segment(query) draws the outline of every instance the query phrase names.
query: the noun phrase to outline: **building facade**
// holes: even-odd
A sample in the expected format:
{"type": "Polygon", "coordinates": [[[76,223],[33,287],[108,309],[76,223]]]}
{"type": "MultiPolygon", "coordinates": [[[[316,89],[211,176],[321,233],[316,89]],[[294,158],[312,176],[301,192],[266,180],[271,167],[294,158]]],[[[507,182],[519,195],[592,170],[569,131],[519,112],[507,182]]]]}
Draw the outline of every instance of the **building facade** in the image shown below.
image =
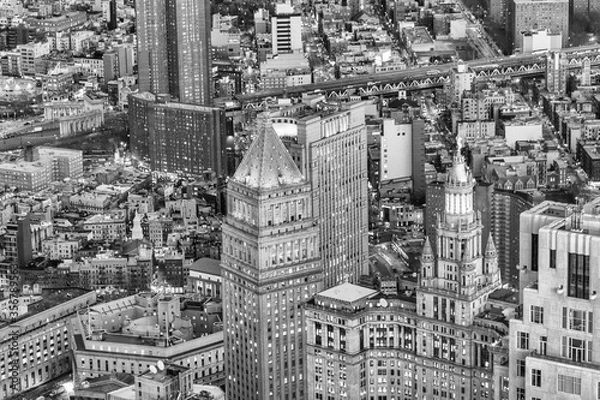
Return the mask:
{"type": "Polygon", "coordinates": [[[424,382],[420,385],[421,395],[427,397],[449,390],[471,399],[491,398],[495,383],[491,344],[507,333],[502,324],[482,324],[478,319],[494,319],[494,313],[487,308],[486,304],[491,294],[501,287],[501,280],[496,251],[492,237],[487,238],[487,245],[484,252],[483,226],[478,212],[474,209],[474,192],[475,182],[459,150],[454,158],[454,164],[448,172],[444,188],[444,212],[436,224],[436,250],[426,241],[421,260],[420,284],[417,293],[417,313],[422,319],[416,326],[416,351],[422,358],[422,369],[417,368],[417,378],[424,382]],[[448,368],[450,382],[455,382],[453,387],[446,387],[435,369],[425,367],[433,358],[448,368]]]}
{"type": "Polygon", "coordinates": [[[271,17],[272,55],[291,53],[303,52],[302,33],[302,17],[300,13],[295,13],[292,7],[281,3],[276,5],[276,15],[271,17]]]}
{"type": "Polygon", "coordinates": [[[494,243],[490,236],[485,253],[483,249],[483,227],[473,206],[474,181],[461,156],[456,156],[444,186],[444,209],[437,222],[435,253],[428,238],[423,249],[418,287],[388,297],[373,290],[346,283],[321,292],[304,307],[307,333],[306,346],[308,398],[373,400],[378,399],[508,399],[508,371],[505,365],[508,351],[500,342],[508,333],[507,321],[503,314],[510,309],[501,303],[513,292],[500,290],[501,282],[494,243]]]}
{"type": "Polygon", "coordinates": [[[223,332],[219,331],[211,333],[203,331],[192,323],[193,312],[183,309],[180,298],[176,296],[144,292],[138,294],[94,306],[72,318],[70,333],[73,346],[73,376],[76,386],[91,378],[119,373],[139,375],[144,373],[159,361],[167,360],[171,363],[190,369],[191,379],[198,383],[222,385],[224,376],[223,332]]]}
{"type": "Polygon", "coordinates": [[[425,199],[426,184],[425,179],[425,149],[423,144],[424,128],[424,121],[420,119],[414,119],[411,121],[399,121],[392,119],[383,119],[383,134],[381,140],[381,152],[380,177],[380,181],[406,178],[410,178],[412,182],[413,199],[421,204],[425,199]]]}
{"type": "Polygon", "coordinates": [[[223,225],[223,248],[222,265],[227,397],[232,400],[301,399],[305,397],[303,322],[299,307],[321,289],[322,273],[319,250],[319,231],[313,210],[311,186],[304,178],[271,126],[270,121],[266,120],[227,187],[227,217],[223,225]]]}
{"type": "Polygon", "coordinates": [[[169,94],[181,102],[204,105],[210,105],[212,94],[211,86],[210,47],[210,2],[206,0],[199,1],[185,0],[157,0],[147,1],[137,0],[136,4],[137,18],[139,86],[141,91],[149,91],[155,94],[169,94]]]}
{"type": "MultiPolygon", "coordinates": [[[[562,398],[597,399],[600,383],[600,347],[594,315],[600,312],[597,298],[599,277],[598,264],[600,260],[600,225],[597,218],[599,203],[597,199],[585,205],[574,207],[566,214],[552,216],[538,231],[537,260],[537,279],[530,282],[522,291],[522,314],[510,321],[510,399],[535,399],[562,398]]],[[[542,203],[539,208],[545,207],[548,212],[550,204],[542,203]]]]}
{"type": "Polygon", "coordinates": [[[368,249],[368,211],[369,205],[367,183],[367,144],[365,120],[365,103],[359,102],[350,104],[341,109],[307,116],[298,120],[298,142],[303,148],[303,170],[310,180],[313,192],[313,210],[319,219],[320,239],[320,254],[323,260],[324,282],[325,287],[332,287],[345,281],[358,282],[360,275],[366,272],[368,249]]]}
{"type": "Polygon", "coordinates": [[[530,194],[523,192],[506,191],[501,189],[494,189],[492,196],[492,209],[491,222],[492,232],[498,253],[498,266],[500,270],[503,283],[507,283],[515,288],[519,288],[519,252],[514,249],[519,249],[520,237],[520,215],[534,206],[534,198],[530,194]]]}
{"type": "Polygon", "coordinates": [[[36,307],[41,312],[34,312],[32,308],[24,318],[0,328],[0,365],[6,373],[0,376],[0,399],[7,399],[13,396],[53,380],[69,372],[72,358],[69,334],[71,317],[75,314],[96,302],[96,293],[74,288],[62,288],[42,291],[41,298],[36,307]],[[16,357],[20,361],[16,363],[13,361],[16,357]],[[14,381],[10,376],[17,377],[14,381]]]}
{"type": "Polygon", "coordinates": [[[167,96],[155,96],[147,92],[129,96],[129,121],[132,151],[139,159],[148,161],[152,170],[165,173],[180,173],[196,175],[200,175],[206,172],[211,172],[221,175],[226,164],[223,160],[226,125],[225,113],[222,109],[189,104],[177,103],[169,100],[167,96]]]}
{"type": "Polygon", "coordinates": [[[522,50],[523,46],[523,33],[527,33],[533,29],[541,30],[544,29],[562,33],[562,46],[566,46],[569,36],[569,0],[508,0],[507,32],[512,44],[512,51],[522,50]]]}

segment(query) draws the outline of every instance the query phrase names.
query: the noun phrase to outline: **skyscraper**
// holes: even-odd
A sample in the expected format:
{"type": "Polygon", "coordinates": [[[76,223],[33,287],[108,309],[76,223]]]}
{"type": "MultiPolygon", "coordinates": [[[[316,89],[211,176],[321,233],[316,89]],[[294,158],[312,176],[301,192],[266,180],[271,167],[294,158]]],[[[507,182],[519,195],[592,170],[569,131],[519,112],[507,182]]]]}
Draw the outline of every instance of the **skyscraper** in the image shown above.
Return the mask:
{"type": "Polygon", "coordinates": [[[365,119],[365,103],[357,102],[332,111],[323,110],[317,114],[311,114],[298,120],[298,143],[304,147],[304,170],[309,178],[313,189],[313,210],[319,221],[320,237],[320,253],[323,261],[324,281],[325,287],[331,287],[346,281],[357,283],[361,274],[366,273],[368,250],[368,227],[367,146],[365,119]]]}
{"type": "Polygon", "coordinates": [[[444,188],[445,204],[437,226],[437,252],[427,238],[423,249],[419,284],[413,291],[391,296],[347,283],[330,288],[318,294],[304,306],[306,326],[307,394],[310,399],[344,400],[387,399],[458,399],[467,400],[506,399],[507,383],[506,352],[497,345],[508,332],[504,315],[506,308],[497,302],[512,297],[512,292],[500,289],[500,274],[497,267],[497,255],[491,236],[484,253],[482,242],[482,225],[473,206],[474,181],[460,154],[449,172],[444,188]]]}
{"type": "Polygon", "coordinates": [[[138,63],[139,85],[141,91],[149,91],[155,94],[163,94],[167,93],[182,102],[206,105],[210,104],[212,91],[211,87],[210,46],[210,2],[206,0],[136,0],[138,45],[138,63]]]}
{"type": "Polygon", "coordinates": [[[313,190],[313,212],[318,221],[320,233],[320,253],[323,265],[325,287],[331,287],[346,281],[353,283],[359,282],[359,276],[367,272],[368,235],[367,140],[365,120],[365,102],[358,102],[342,104],[322,102],[316,105],[295,105],[269,114],[272,123],[286,136],[286,145],[303,174],[308,178],[313,190]]]}
{"type": "Polygon", "coordinates": [[[520,229],[520,215],[534,206],[536,200],[531,193],[518,191],[509,191],[495,188],[492,195],[491,214],[491,225],[493,230],[493,234],[498,252],[498,266],[501,273],[503,283],[507,283],[515,288],[519,288],[519,247],[520,239],[519,235],[520,229]]]}
{"type": "Polygon", "coordinates": [[[313,211],[311,186],[301,174],[290,155],[268,121],[264,121],[261,128],[227,187],[227,216],[223,225],[223,248],[222,265],[225,343],[226,385],[228,398],[241,400],[300,399],[304,397],[303,326],[302,312],[299,307],[322,288],[322,271],[319,252],[319,230],[313,211]]]}
{"type": "Polygon", "coordinates": [[[198,175],[209,172],[219,175],[226,175],[225,148],[225,135],[227,122],[224,109],[169,101],[168,95],[156,96],[146,92],[129,96],[129,117],[131,148],[134,155],[140,159],[148,161],[151,169],[160,172],[179,173],[198,175]]]}
{"type": "MultiPolygon", "coordinates": [[[[491,365],[493,361],[489,349],[494,338],[491,331],[474,334],[480,328],[478,320],[491,318],[486,305],[489,296],[500,287],[501,281],[497,263],[497,254],[491,235],[487,240],[487,245],[484,252],[483,226],[473,203],[475,181],[458,150],[447,176],[444,189],[444,212],[437,223],[435,252],[426,238],[421,260],[420,286],[417,292],[417,315],[435,322],[418,324],[416,343],[418,356],[439,360],[449,371],[449,382],[456,382],[454,393],[465,393],[465,398],[488,398],[491,394],[492,376],[491,365]],[[472,369],[481,369],[477,374],[464,373],[472,369]]],[[[427,368],[417,369],[417,377],[422,380],[423,397],[438,391],[439,373],[436,369],[427,368]]]]}
{"type": "Polygon", "coordinates": [[[546,201],[530,211],[531,224],[539,226],[536,236],[536,279],[531,281],[522,291],[522,313],[510,321],[510,399],[597,399],[600,386],[600,343],[597,324],[597,316],[600,312],[599,300],[600,228],[598,217],[599,199],[584,206],[565,213],[565,206],[546,201]]]}

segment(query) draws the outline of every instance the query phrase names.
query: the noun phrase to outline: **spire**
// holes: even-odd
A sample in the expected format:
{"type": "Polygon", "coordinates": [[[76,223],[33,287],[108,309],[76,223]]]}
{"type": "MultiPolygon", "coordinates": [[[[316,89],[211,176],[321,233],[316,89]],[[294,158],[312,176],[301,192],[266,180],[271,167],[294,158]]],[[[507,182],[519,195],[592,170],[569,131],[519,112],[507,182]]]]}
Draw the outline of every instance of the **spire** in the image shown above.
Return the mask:
{"type": "Polygon", "coordinates": [[[422,252],[422,259],[425,260],[432,260],[434,259],[433,250],[428,236],[426,236],[426,237],[422,252]]]}
{"type": "Polygon", "coordinates": [[[249,148],[247,152],[232,178],[235,181],[256,189],[265,189],[267,190],[287,185],[300,183],[305,180],[286,148],[274,130],[268,114],[266,112],[262,114],[261,121],[258,121],[259,131],[249,148]]]}
{"type": "Polygon", "coordinates": [[[492,235],[490,231],[488,238],[485,254],[486,258],[489,257],[497,257],[497,252],[492,235]]]}

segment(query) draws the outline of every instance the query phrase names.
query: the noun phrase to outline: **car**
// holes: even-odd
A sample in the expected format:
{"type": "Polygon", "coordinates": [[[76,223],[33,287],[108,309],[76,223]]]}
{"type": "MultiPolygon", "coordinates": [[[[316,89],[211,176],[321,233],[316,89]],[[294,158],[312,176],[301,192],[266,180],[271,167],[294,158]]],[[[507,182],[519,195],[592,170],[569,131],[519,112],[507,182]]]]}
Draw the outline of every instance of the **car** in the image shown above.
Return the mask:
{"type": "Polygon", "coordinates": [[[61,386],[51,391],[50,396],[54,397],[65,392],[67,390],[63,387],[61,386]]]}

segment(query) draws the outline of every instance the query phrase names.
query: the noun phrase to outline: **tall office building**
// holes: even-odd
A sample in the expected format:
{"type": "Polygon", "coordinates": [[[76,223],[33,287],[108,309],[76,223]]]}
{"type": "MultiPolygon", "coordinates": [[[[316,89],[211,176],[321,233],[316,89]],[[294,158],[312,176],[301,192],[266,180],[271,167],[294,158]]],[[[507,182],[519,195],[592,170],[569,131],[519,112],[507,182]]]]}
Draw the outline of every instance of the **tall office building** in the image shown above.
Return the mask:
{"type": "MultiPolygon", "coordinates": [[[[581,208],[573,209],[570,214],[554,215],[538,230],[537,265],[537,279],[522,290],[522,315],[510,321],[510,399],[597,399],[600,386],[600,338],[597,333],[598,328],[597,317],[600,312],[600,302],[598,298],[600,265],[600,222],[598,218],[600,200],[596,199],[581,208]]],[[[537,214],[549,212],[554,208],[552,204],[541,203],[537,214]]]]}
{"type": "Polygon", "coordinates": [[[168,94],[182,102],[205,105],[209,105],[211,101],[210,32],[210,2],[206,0],[136,0],[139,86],[141,91],[149,91],[155,94],[168,94]]]}
{"type": "Polygon", "coordinates": [[[302,33],[302,18],[300,13],[295,13],[291,6],[284,4],[276,4],[276,15],[271,17],[272,55],[291,53],[303,52],[302,33]]]}
{"type": "Polygon", "coordinates": [[[498,253],[498,267],[501,272],[502,282],[510,284],[514,288],[519,288],[519,250],[520,236],[520,215],[534,206],[535,200],[531,193],[510,191],[498,189],[494,189],[492,196],[491,213],[491,224],[493,235],[498,253]]]}
{"type": "Polygon", "coordinates": [[[419,285],[414,288],[414,294],[404,292],[395,296],[386,296],[373,290],[346,283],[321,292],[305,305],[307,378],[308,398],[337,400],[412,399],[478,399],[507,399],[507,370],[505,366],[507,351],[498,345],[508,333],[504,312],[508,311],[506,299],[512,297],[512,292],[500,288],[500,274],[497,267],[497,253],[490,237],[484,253],[482,239],[482,226],[473,207],[474,182],[461,157],[457,156],[444,186],[445,209],[437,224],[437,244],[435,252],[427,238],[423,249],[419,285]]]}
{"type": "MultiPolygon", "coordinates": [[[[465,376],[465,370],[491,368],[490,342],[494,340],[491,336],[477,331],[477,318],[488,311],[486,303],[491,294],[501,287],[501,279],[497,264],[497,253],[491,236],[487,240],[487,245],[484,252],[483,226],[473,205],[475,182],[458,150],[447,176],[444,189],[444,213],[438,220],[436,230],[436,250],[426,240],[421,259],[420,287],[417,292],[417,314],[434,322],[418,324],[416,334],[417,351],[419,356],[437,360],[451,367],[451,381],[458,382],[454,393],[472,393],[467,398],[485,398],[490,395],[492,375],[491,370],[465,376]]],[[[439,379],[435,369],[425,368],[421,371],[417,368],[417,373],[423,382],[423,397],[433,392],[439,379]]]]}
{"type": "Polygon", "coordinates": [[[223,109],[168,101],[168,95],[156,96],[146,92],[129,96],[129,117],[131,148],[134,155],[140,159],[148,162],[151,169],[160,172],[200,175],[204,173],[214,173],[218,175],[225,175],[225,136],[227,121],[223,109]]]}
{"type": "Polygon", "coordinates": [[[367,144],[365,120],[365,104],[360,102],[345,105],[342,109],[324,110],[320,113],[311,114],[298,120],[298,142],[304,150],[302,169],[310,179],[313,191],[313,210],[319,221],[320,237],[320,253],[323,261],[324,281],[325,287],[331,287],[346,281],[353,283],[358,282],[361,275],[366,273],[368,250],[368,210],[369,204],[367,182],[367,144]]]}
{"type": "Polygon", "coordinates": [[[562,35],[562,42],[563,48],[567,44],[569,36],[569,0],[508,0],[507,33],[511,42],[513,51],[523,50],[523,32],[530,32],[532,29],[539,30],[547,29],[554,32],[560,32],[562,35]]]}
{"type": "Polygon", "coordinates": [[[313,210],[311,185],[305,179],[268,121],[263,121],[262,127],[227,186],[227,216],[223,225],[223,245],[222,268],[224,312],[226,378],[227,397],[232,400],[303,399],[305,390],[303,352],[303,337],[304,331],[302,313],[299,307],[322,288],[322,271],[319,252],[319,230],[313,210]]]}
{"type": "Polygon", "coordinates": [[[360,275],[366,274],[368,250],[368,209],[367,140],[365,120],[365,102],[346,103],[341,105],[321,102],[310,105],[300,104],[268,114],[276,131],[281,133],[288,149],[300,170],[308,179],[312,186],[313,194],[313,211],[318,220],[320,235],[320,253],[322,260],[326,287],[331,287],[346,281],[358,283],[360,275]]]}
{"type": "Polygon", "coordinates": [[[523,294],[523,289],[538,280],[539,262],[539,241],[540,229],[552,222],[557,220],[564,219],[568,214],[572,204],[568,204],[549,201],[545,201],[530,209],[521,213],[519,227],[519,291],[523,294]]]}

